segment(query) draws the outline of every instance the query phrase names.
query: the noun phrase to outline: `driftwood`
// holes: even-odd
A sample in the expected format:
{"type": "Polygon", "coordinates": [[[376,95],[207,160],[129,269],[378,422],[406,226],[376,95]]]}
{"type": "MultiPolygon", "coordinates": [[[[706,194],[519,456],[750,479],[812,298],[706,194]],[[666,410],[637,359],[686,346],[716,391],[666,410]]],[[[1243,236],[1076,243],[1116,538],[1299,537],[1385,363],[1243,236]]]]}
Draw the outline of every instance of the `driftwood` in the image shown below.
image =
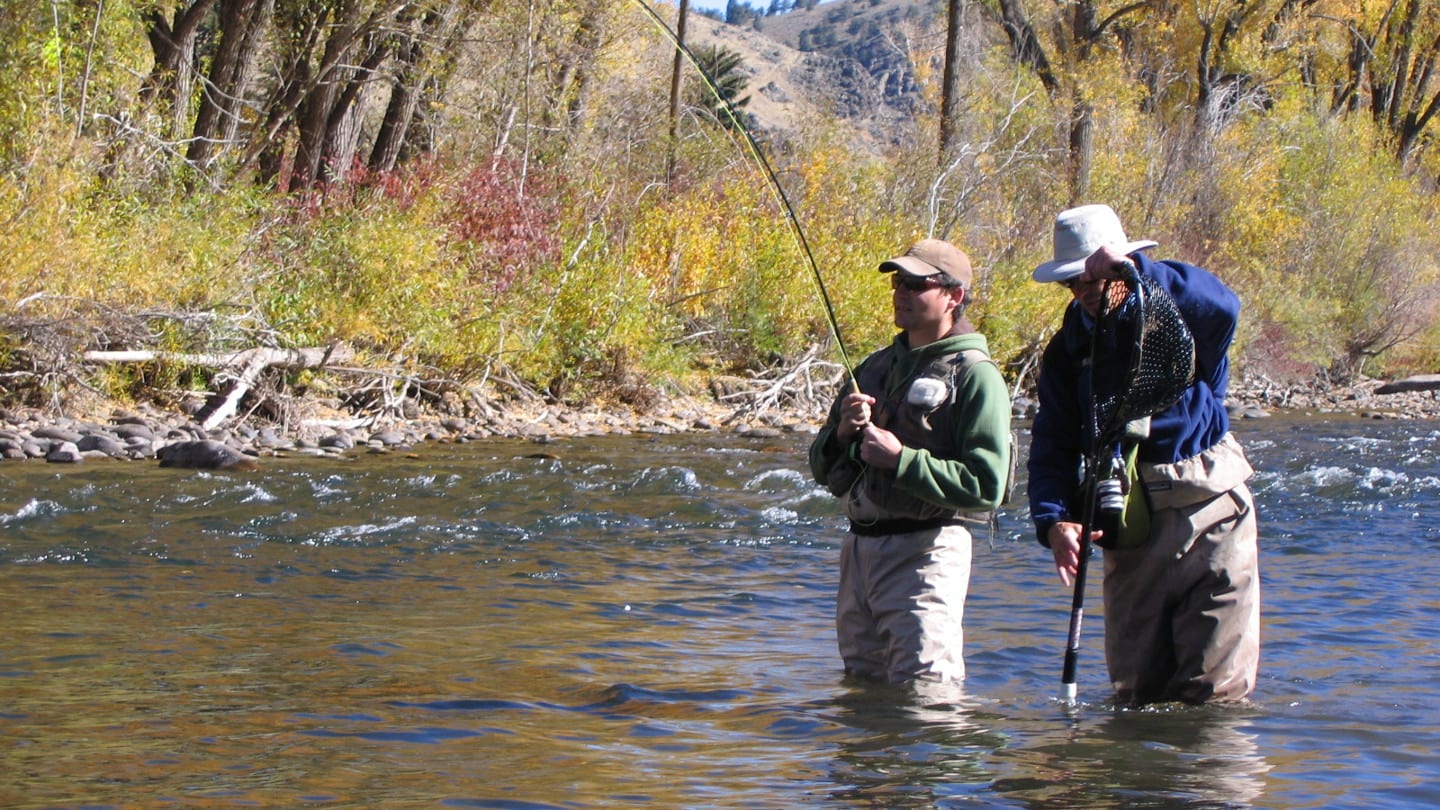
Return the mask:
{"type": "Polygon", "coordinates": [[[1387,394],[1420,391],[1440,390],[1440,373],[1430,375],[1418,375],[1387,383],[1375,389],[1375,394],[1387,394]]]}
{"type": "Polygon", "coordinates": [[[761,414],[784,407],[787,402],[790,406],[808,410],[826,407],[844,373],[842,365],[819,359],[820,347],[811,347],[792,368],[759,375],[743,383],[744,390],[716,391],[716,398],[722,402],[741,403],[726,421],[733,422],[749,414],[761,414]]]}
{"type": "Polygon", "coordinates": [[[342,343],[331,347],[295,349],[257,348],[222,354],[201,354],[145,350],[123,351],[87,351],[82,356],[86,362],[109,364],[163,362],[225,369],[239,374],[227,374],[228,388],[223,394],[217,392],[196,415],[196,420],[206,430],[212,429],[235,414],[242,398],[253,387],[263,371],[272,367],[291,369],[320,368],[333,363],[348,362],[354,359],[354,349],[342,343]]]}

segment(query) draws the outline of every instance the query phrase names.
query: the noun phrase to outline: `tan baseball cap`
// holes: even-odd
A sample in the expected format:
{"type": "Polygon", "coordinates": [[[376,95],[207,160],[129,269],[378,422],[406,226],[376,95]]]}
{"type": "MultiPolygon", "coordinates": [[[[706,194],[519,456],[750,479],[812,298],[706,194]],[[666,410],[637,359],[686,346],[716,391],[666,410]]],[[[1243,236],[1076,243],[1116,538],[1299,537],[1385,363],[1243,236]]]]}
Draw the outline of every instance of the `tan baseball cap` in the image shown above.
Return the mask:
{"type": "Polygon", "coordinates": [[[962,286],[969,289],[973,281],[972,265],[968,256],[958,248],[944,240],[929,238],[914,242],[903,255],[886,261],[878,265],[881,273],[899,272],[918,277],[927,277],[942,275],[951,280],[945,286],[962,286]]]}

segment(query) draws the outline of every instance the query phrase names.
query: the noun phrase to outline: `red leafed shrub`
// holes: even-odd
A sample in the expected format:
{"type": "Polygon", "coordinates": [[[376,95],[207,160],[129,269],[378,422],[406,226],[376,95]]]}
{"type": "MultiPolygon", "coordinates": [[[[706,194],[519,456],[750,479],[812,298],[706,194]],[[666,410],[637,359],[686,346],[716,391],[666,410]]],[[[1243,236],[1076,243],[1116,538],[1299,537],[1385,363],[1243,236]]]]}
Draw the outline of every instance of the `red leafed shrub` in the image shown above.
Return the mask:
{"type": "Polygon", "coordinates": [[[420,159],[406,163],[396,169],[381,171],[371,169],[358,162],[347,175],[348,182],[357,188],[374,189],[386,200],[395,203],[402,210],[409,210],[440,181],[441,167],[434,159],[420,159]]]}
{"type": "Polygon", "coordinates": [[[408,211],[441,182],[441,168],[435,160],[413,161],[395,169],[379,171],[368,168],[358,158],[340,178],[317,182],[313,188],[290,194],[284,200],[294,222],[309,222],[327,213],[350,211],[379,202],[386,203],[401,211],[408,211]]]}
{"type": "Polygon", "coordinates": [[[453,237],[471,248],[469,263],[473,279],[488,283],[496,293],[505,292],[520,276],[538,271],[558,260],[560,244],[555,232],[560,216],[557,191],[560,184],[553,178],[535,171],[533,166],[523,173],[520,165],[515,161],[498,160],[490,166],[474,169],[450,191],[448,207],[449,227],[453,237]]]}

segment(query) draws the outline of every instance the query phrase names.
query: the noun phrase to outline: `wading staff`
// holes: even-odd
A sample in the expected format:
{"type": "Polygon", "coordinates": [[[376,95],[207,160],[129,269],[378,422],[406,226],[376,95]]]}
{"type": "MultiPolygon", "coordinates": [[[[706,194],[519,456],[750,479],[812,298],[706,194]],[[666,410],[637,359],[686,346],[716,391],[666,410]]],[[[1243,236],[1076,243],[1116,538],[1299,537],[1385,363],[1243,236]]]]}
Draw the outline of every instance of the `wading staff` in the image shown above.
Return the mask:
{"type": "MultiPolygon", "coordinates": [[[[1084,458],[1081,494],[1083,506],[1068,632],[1062,671],[1063,699],[1072,705],[1077,696],[1077,664],[1083,615],[1088,562],[1092,551],[1089,535],[1094,525],[1098,459],[1100,450],[1098,434],[1094,445],[1084,458]]],[[[1089,366],[1091,378],[1092,416],[1097,406],[1094,396],[1094,371],[1099,325],[1104,316],[1105,303],[1108,298],[1108,282],[1102,296],[1102,311],[1095,328],[1097,334],[1092,335],[1089,366]]]]}
{"type": "MultiPolygon", "coordinates": [[[[1119,418],[1125,413],[1141,360],[1145,330],[1137,325],[1135,342],[1125,380],[1119,388],[1119,399],[1102,419],[1100,412],[1102,405],[1096,386],[1097,349],[1110,312],[1110,294],[1113,281],[1107,280],[1102,287],[1099,310],[1091,338],[1088,368],[1090,378],[1092,445],[1084,459],[1081,492],[1083,508],[1068,634],[1062,672],[1063,698],[1072,705],[1077,697],[1077,665],[1088,565],[1092,550],[1089,536],[1094,527],[1101,455],[1117,431],[1119,418]]],[[[1126,262],[1120,268],[1124,283],[1136,292],[1138,309],[1137,322],[1143,322],[1143,289],[1138,280],[1138,272],[1133,264],[1126,262]]]]}
{"type": "Polygon", "coordinates": [[[765,176],[784,214],[798,248],[805,258],[826,313],[829,328],[838,348],[842,363],[853,390],[859,391],[853,365],[850,361],[830,297],[802,227],[779,179],[760,147],[731,102],[721,91],[706,69],[673,28],[644,0],[635,0],[654,23],[696,69],[710,92],[722,106],[735,130],[741,134],[748,149],[765,176]]]}

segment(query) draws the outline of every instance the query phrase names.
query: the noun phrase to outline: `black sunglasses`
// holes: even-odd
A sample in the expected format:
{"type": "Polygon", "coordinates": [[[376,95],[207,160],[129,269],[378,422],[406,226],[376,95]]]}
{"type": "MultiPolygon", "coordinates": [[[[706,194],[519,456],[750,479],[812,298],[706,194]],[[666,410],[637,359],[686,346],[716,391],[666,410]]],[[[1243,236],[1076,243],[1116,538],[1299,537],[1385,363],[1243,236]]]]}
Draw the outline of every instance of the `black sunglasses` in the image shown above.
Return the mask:
{"type": "Polygon", "coordinates": [[[896,273],[891,278],[892,289],[897,290],[902,287],[911,292],[919,293],[934,287],[944,287],[949,286],[942,283],[932,276],[922,277],[903,275],[896,273]]]}

